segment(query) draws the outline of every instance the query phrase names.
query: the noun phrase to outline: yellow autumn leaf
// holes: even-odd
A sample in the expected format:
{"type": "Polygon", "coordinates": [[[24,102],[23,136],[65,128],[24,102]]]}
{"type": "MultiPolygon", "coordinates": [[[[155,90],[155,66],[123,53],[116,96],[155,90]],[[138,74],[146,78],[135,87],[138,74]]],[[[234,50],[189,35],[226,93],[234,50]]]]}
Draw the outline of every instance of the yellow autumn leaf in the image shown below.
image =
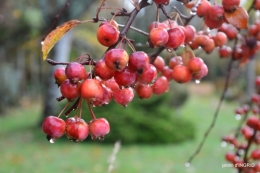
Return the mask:
{"type": "Polygon", "coordinates": [[[44,60],[46,59],[48,54],[53,47],[63,36],[65,34],[70,30],[76,26],[82,23],[78,20],[71,20],[59,26],[48,34],[44,41],[42,43],[43,61],[44,60]]]}

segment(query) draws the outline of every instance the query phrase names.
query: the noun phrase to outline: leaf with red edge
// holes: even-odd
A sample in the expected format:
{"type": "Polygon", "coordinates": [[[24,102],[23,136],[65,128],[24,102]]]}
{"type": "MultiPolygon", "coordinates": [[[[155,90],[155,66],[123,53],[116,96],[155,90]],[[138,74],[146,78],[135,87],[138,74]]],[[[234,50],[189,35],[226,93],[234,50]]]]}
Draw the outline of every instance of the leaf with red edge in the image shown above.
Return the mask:
{"type": "Polygon", "coordinates": [[[71,20],[59,26],[48,34],[44,41],[42,43],[43,61],[44,60],[46,59],[48,54],[53,47],[64,35],[65,34],[70,30],[76,26],[82,23],[78,20],[71,20]]]}
{"type": "Polygon", "coordinates": [[[239,29],[243,29],[247,28],[247,25],[249,17],[247,11],[242,7],[238,7],[235,11],[231,12],[225,12],[224,15],[226,21],[231,24],[235,27],[239,29]]]}
{"type": "Polygon", "coordinates": [[[187,66],[190,60],[191,59],[195,57],[195,56],[192,50],[188,49],[185,49],[181,56],[183,61],[183,65],[187,66]]]}

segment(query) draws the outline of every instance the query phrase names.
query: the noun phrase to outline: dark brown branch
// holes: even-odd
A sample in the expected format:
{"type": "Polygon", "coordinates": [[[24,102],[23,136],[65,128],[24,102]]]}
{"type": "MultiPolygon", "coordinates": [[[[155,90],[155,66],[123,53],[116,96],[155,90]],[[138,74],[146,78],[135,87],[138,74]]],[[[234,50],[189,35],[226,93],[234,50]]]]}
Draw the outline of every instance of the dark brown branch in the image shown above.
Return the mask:
{"type": "MultiPolygon", "coordinates": [[[[67,65],[71,62],[58,62],[51,59],[47,59],[46,61],[51,65],[55,66],[56,65],[67,65]]],[[[87,60],[89,61],[79,62],[79,63],[83,65],[94,65],[95,67],[96,62],[93,60],[87,60]]]]}
{"type": "Polygon", "coordinates": [[[72,111],[76,109],[77,109],[79,102],[81,97],[79,97],[71,107],[64,113],[65,115],[66,116],[70,114],[71,112],[72,111]]]}

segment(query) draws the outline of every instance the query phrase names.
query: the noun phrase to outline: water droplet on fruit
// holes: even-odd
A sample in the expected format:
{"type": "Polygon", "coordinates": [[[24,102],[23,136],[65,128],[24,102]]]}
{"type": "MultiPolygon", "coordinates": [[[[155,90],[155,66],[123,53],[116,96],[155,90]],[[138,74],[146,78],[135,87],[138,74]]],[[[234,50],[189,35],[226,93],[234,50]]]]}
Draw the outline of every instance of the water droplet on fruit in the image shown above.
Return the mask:
{"type": "Polygon", "coordinates": [[[44,43],[45,42],[41,41],[41,45],[44,45],[44,43]]]}
{"type": "Polygon", "coordinates": [[[185,165],[186,167],[190,167],[190,162],[186,162],[185,165]]]}
{"type": "Polygon", "coordinates": [[[224,141],[221,142],[221,147],[226,147],[227,145],[228,144],[224,141]]]}
{"type": "Polygon", "coordinates": [[[240,114],[236,114],[235,117],[236,120],[240,120],[241,119],[241,115],[240,114]]]}
{"type": "Polygon", "coordinates": [[[197,10],[197,8],[192,8],[190,12],[191,15],[195,15],[197,10]]]}
{"type": "Polygon", "coordinates": [[[229,147],[229,149],[232,149],[230,150],[234,149],[234,145],[231,144],[229,147]]]}
{"type": "Polygon", "coordinates": [[[171,53],[173,50],[174,49],[167,49],[167,51],[171,53]]]}
{"type": "Polygon", "coordinates": [[[181,45],[179,46],[181,47],[185,47],[185,45],[183,44],[181,45]]]}
{"type": "Polygon", "coordinates": [[[200,80],[195,80],[196,85],[197,84],[200,84],[200,80]]]}
{"type": "Polygon", "coordinates": [[[98,140],[103,141],[104,140],[104,136],[100,136],[102,137],[98,137],[98,140]]]}
{"type": "Polygon", "coordinates": [[[202,49],[201,45],[200,47],[199,45],[198,49],[202,49]]]}
{"type": "Polygon", "coordinates": [[[70,117],[68,116],[70,115],[65,115],[66,118],[70,117]]]}
{"type": "Polygon", "coordinates": [[[91,136],[92,141],[93,140],[94,140],[98,139],[94,136],[91,136]]]}
{"type": "Polygon", "coordinates": [[[54,142],[55,144],[55,140],[52,138],[48,141],[53,144],[54,142]]]}

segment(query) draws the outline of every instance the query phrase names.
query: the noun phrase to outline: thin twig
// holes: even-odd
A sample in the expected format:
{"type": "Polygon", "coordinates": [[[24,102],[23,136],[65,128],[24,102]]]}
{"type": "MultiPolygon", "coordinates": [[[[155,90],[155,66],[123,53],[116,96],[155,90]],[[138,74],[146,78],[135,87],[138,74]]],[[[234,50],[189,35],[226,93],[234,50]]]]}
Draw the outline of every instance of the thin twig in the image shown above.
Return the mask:
{"type": "Polygon", "coordinates": [[[195,152],[191,155],[187,162],[187,163],[191,163],[192,161],[195,157],[201,150],[209,134],[213,128],[216,122],[222,103],[223,102],[228,88],[231,75],[232,66],[234,61],[235,60],[231,59],[228,66],[226,79],[225,81],[225,85],[220,99],[218,105],[214,114],[213,119],[209,127],[204,134],[204,136],[198,147],[195,152]]]}

